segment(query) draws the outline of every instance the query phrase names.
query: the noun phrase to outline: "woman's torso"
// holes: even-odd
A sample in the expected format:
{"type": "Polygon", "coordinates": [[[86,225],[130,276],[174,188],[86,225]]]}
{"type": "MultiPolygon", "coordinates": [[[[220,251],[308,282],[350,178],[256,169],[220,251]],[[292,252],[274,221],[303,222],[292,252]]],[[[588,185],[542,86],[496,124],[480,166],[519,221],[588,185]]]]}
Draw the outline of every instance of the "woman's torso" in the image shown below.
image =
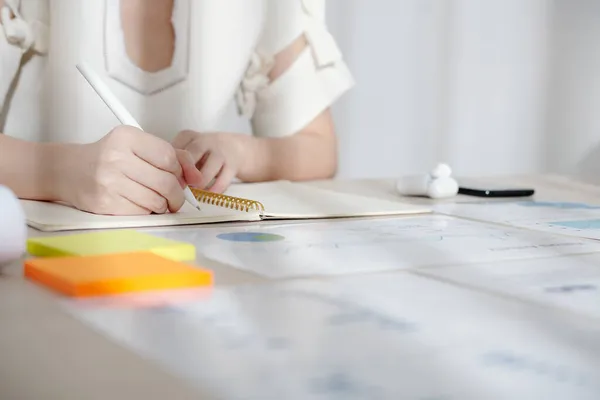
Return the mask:
{"type": "MultiPolygon", "coordinates": [[[[119,122],[77,71],[76,64],[83,61],[92,66],[129,110],[144,129],[169,140],[183,128],[201,131],[215,129],[223,113],[229,108],[260,37],[265,15],[265,0],[172,0],[172,14],[164,16],[172,21],[173,34],[159,43],[173,49],[167,60],[152,61],[152,48],[144,53],[149,56],[151,67],[139,61],[140,48],[125,45],[125,32],[132,33],[128,26],[123,31],[122,9],[120,0],[24,0],[21,5],[26,20],[37,19],[48,27],[48,52],[44,55],[34,55],[23,67],[10,99],[3,105],[7,117],[4,124],[4,133],[29,140],[85,142],[96,141],[119,122]]],[[[0,35],[0,56],[5,58],[11,45],[7,44],[4,35],[0,35]]],[[[2,80],[13,78],[7,76],[9,68],[1,70],[2,80]]],[[[169,0],[145,0],[149,5],[160,1],[165,5],[169,0]]],[[[140,0],[126,0],[134,7],[139,7],[140,0]]],[[[149,12],[142,5],[141,12],[149,12]]]]}

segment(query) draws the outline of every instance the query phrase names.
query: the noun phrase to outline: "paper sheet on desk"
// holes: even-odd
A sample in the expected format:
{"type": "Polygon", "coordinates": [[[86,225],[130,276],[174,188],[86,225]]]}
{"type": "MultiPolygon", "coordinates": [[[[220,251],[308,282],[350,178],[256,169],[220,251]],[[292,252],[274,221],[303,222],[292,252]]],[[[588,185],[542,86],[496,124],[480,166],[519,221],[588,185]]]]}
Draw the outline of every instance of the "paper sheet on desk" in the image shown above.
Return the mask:
{"type": "Polygon", "coordinates": [[[428,215],[382,219],[333,221],[255,227],[204,228],[200,230],[172,231],[155,231],[154,234],[193,243],[204,256],[230,266],[272,278],[337,275],[396,270],[457,264],[491,262],[506,260],[552,257],[560,255],[600,252],[600,243],[591,241],[492,225],[444,216],[428,215]]]}
{"type": "Polygon", "coordinates": [[[395,274],[348,277],[322,281],[290,281],[273,285],[257,285],[227,289],[216,289],[208,300],[167,307],[132,309],[95,307],[71,302],[64,303],[73,315],[119,343],[158,363],[173,373],[214,394],[214,398],[283,399],[319,400],[324,399],[442,399],[446,400],[493,399],[597,400],[600,395],[600,355],[599,328],[585,320],[565,318],[538,308],[408,274],[395,274]]]}
{"type": "Polygon", "coordinates": [[[600,320],[600,254],[575,255],[546,259],[539,259],[472,265],[453,266],[424,270],[420,272],[426,275],[445,279],[458,284],[474,287],[487,291],[535,302],[600,320]]]}
{"type": "Polygon", "coordinates": [[[547,201],[491,201],[482,203],[458,204],[440,204],[435,207],[435,211],[450,215],[491,222],[540,231],[564,235],[594,239],[600,239],[600,205],[596,205],[573,202],[547,201]]]}

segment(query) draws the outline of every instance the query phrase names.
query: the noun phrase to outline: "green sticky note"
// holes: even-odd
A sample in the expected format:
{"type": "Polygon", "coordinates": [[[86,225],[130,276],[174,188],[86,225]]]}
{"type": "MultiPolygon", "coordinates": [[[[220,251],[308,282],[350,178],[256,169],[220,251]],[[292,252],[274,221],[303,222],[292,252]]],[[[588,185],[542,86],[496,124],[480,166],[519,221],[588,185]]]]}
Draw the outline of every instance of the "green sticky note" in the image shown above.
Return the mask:
{"type": "Polygon", "coordinates": [[[63,235],[46,237],[32,238],[27,241],[27,250],[29,254],[39,257],[84,256],[90,256],[127,253],[145,251],[176,261],[190,261],[195,259],[196,249],[192,244],[159,237],[131,230],[107,230],[97,232],[63,235]]]}

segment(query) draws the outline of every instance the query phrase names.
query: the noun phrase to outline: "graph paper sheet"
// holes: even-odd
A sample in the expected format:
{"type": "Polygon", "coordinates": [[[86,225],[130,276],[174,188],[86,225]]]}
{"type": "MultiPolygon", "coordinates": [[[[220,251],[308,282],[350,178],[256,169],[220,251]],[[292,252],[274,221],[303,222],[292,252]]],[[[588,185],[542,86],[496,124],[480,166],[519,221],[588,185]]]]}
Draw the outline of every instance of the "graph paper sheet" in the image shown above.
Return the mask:
{"type": "Polygon", "coordinates": [[[577,255],[545,259],[523,260],[472,265],[464,265],[430,269],[422,271],[426,275],[444,279],[460,285],[527,301],[593,318],[600,322],[600,254],[595,253],[586,255],[577,255]]]}
{"type": "Polygon", "coordinates": [[[152,232],[172,239],[192,242],[204,256],[224,264],[271,278],[284,278],[318,276],[333,276],[355,273],[390,271],[458,264],[484,263],[511,260],[540,258],[600,251],[600,242],[498,226],[443,216],[428,215],[422,216],[361,220],[340,220],[271,226],[259,225],[230,228],[207,228],[179,231],[171,230],[152,232]]]}
{"type": "Polygon", "coordinates": [[[597,400],[600,396],[600,327],[586,319],[557,313],[523,303],[464,289],[451,284],[402,272],[390,274],[339,277],[325,280],[298,280],[276,283],[217,289],[204,299],[153,307],[112,306],[96,301],[63,303],[71,314],[115,341],[188,381],[215,399],[376,399],[444,400],[493,399],[597,400]]]}
{"type": "Polygon", "coordinates": [[[486,221],[551,233],[593,239],[600,239],[600,205],[572,202],[540,201],[491,201],[479,203],[462,203],[439,205],[435,207],[437,212],[482,221],[486,221]]]}

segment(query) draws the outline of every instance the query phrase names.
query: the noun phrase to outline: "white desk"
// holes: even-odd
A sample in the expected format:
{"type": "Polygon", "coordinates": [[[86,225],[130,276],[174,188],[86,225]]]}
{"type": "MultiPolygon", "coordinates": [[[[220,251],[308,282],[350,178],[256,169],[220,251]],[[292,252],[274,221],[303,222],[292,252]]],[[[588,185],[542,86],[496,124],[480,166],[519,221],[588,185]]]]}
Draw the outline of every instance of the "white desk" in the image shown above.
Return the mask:
{"type": "MultiPolygon", "coordinates": [[[[0,279],[0,398],[8,400],[27,399],[61,400],[128,399],[188,399],[211,398],[194,390],[191,386],[88,328],[62,311],[55,301],[56,296],[21,278],[21,267],[19,263],[10,268],[0,279]]],[[[560,196],[561,200],[594,202],[600,205],[600,187],[570,183],[569,180],[554,176],[523,177],[503,178],[508,182],[535,187],[539,198],[550,199],[560,196]]],[[[331,188],[345,192],[365,193],[378,197],[397,199],[391,180],[313,182],[317,186],[331,188]]],[[[261,282],[263,278],[200,259],[199,263],[214,270],[217,286],[251,282],[261,282]]],[[[43,235],[39,232],[30,230],[30,236],[43,235]]],[[[462,201],[460,197],[452,201],[462,201]]]]}

